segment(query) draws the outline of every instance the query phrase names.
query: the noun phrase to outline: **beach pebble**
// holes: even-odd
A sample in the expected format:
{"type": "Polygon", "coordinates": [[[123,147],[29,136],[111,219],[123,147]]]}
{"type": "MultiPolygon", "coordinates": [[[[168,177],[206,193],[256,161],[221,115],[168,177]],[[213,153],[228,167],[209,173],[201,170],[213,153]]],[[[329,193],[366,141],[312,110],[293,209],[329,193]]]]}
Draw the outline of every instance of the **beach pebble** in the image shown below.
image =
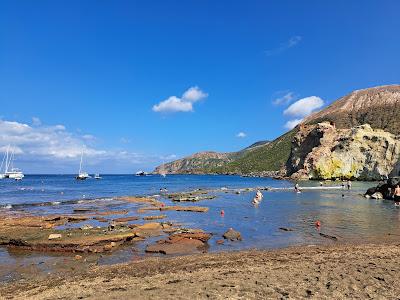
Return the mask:
{"type": "Polygon", "coordinates": [[[383,197],[382,193],[378,192],[376,192],[370,196],[372,197],[370,198],[377,199],[383,199],[383,197]]]}
{"type": "Polygon", "coordinates": [[[86,230],[93,229],[93,226],[89,225],[90,224],[86,224],[80,227],[81,230],[86,230]]]}
{"type": "Polygon", "coordinates": [[[49,240],[58,239],[59,239],[63,236],[60,234],[50,234],[48,238],[49,240]]]}

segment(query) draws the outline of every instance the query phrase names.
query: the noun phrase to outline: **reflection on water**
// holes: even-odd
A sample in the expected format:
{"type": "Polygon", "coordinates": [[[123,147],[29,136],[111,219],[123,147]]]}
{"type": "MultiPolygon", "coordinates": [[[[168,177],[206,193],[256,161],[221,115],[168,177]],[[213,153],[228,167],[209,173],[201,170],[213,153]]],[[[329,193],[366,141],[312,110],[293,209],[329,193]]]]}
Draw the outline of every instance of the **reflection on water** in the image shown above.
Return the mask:
{"type": "MultiPolygon", "coordinates": [[[[188,228],[200,228],[214,235],[209,242],[210,246],[209,251],[221,251],[254,248],[272,248],[303,244],[333,243],[334,241],[321,236],[319,232],[335,236],[341,241],[371,241],[387,237],[390,232],[392,237],[400,235],[400,209],[396,209],[392,201],[365,199],[361,194],[375,183],[354,182],[352,190],[304,190],[299,194],[286,190],[264,192],[264,199],[257,208],[250,204],[255,192],[243,192],[239,194],[223,191],[220,187],[238,188],[264,186],[275,187],[292,187],[294,183],[263,178],[243,178],[236,176],[168,176],[164,178],[158,176],[140,177],[122,176],[104,176],[101,181],[90,180],[83,182],[74,181],[72,176],[28,176],[22,182],[0,181],[0,202],[6,211],[21,210],[38,214],[71,213],[76,206],[101,210],[129,210],[128,216],[137,215],[138,204],[127,203],[113,200],[116,195],[151,195],[159,193],[160,188],[166,188],[170,191],[184,191],[199,188],[220,190],[210,193],[217,195],[215,199],[201,201],[193,205],[208,206],[210,212],[204,213],[165,211],[168,221],[179,223],[188,228]],[[215,243],[229,227],[239,231],[244,239],[240,242],[226,242],[222,245],[215,243]],[[322,223],[320,228],[315,228],[316,219],[322,223]],[[290,228],[294,231],[281,231],[280,227],[290,228]],[[37,205],[46,201],[47,205],[37,205]],[[225,213],[222,217],[220,213],[222,209],[225,213]]],[[[30,263],[61,256],[41,253],[16,255],[0,248],[0,259],[3,264],[13,265],[30,263]]],[[[111,255],[105,255],[98,261],[105,264],[132,260],[142,255],[144,248],[147,242],[119,250],[111,255]]],[[[100,222],[91,220],[84,223],[70,224],[66,226],[81,226],[86,223],[96,226],[107,226],[100,222]]],[[[319,186],[319,182],[303,182],[300,186],[319,186]]],[[[170,200],[161,197],[160,200],[170,205],[170,200]]],[[[6,274],[0,274],[2,280],[6,280],[6,274]]],[[[146,215],[158,214],[150,211],[146,215]]]]}

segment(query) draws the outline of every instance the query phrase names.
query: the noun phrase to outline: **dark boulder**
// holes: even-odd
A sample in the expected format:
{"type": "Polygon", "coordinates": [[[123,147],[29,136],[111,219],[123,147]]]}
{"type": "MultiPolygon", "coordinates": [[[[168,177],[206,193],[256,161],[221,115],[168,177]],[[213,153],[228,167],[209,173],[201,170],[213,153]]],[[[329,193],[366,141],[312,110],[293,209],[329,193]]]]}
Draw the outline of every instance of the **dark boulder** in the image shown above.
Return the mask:
{"type": "Polygon", "coordinates": [[[226,239],[233,241],[241,241],[242,239],[240,232],[237,231],[232,228],[231,228],[223,234],[223,237],[226,239]]]}

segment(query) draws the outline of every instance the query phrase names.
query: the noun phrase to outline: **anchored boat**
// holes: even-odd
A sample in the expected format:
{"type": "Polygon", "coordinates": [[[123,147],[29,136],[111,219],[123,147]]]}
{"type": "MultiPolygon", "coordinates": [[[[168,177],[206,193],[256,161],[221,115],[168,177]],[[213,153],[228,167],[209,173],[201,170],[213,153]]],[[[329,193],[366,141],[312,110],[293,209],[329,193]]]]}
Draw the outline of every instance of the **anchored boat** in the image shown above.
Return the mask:
{"type": "Polygon", "coordinates": [[[8,178],[11,179],[17,180],[21,180],[25,177],[24,176],[23,172],[19,169],[18,168],[14,168],[13,163],[14,165],[14,159],[15,149],[12,150],[10,155],[10,146],[8,146],[5,154],[0,168],[0,173],[3,167],[4,164],[4,173],[0,174],[0,179],[8,178]]]}
{"type": "Polygon", "coordinates": [[[83,155],[83,150],[82,152],[80,161],[80,165],[78,175],[76,177],[77,180],[85,180],[91,177],[90,176],[87,172],[82,171],[83,155]]]}

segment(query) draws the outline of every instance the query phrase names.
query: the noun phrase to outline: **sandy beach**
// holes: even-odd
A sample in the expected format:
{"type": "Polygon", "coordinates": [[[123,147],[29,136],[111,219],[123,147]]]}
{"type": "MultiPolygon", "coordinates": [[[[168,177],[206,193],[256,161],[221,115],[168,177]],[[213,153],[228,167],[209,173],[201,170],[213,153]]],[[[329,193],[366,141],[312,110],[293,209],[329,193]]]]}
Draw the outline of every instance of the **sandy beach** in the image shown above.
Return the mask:
{"type": "Polygon", "coordinates": [[[174,299],[186,299],[190,297],[194,299],[259,299],[263,298],[284,299],[312,298],[319,299],[367,298],[397,299],[400,294],[400,288],[397,283],[400,272],[400,265],[398,261],[400,253],[400,244],[362,245],[311,246],[287,248],[279,250],[261,251],[256,250],[193,255],[168,258],[158,257],[148,258],[130,263],[110,266],[94,266],[80,271],[21,281],[0,285],[0,294],[2,299],[174,299]]]}

